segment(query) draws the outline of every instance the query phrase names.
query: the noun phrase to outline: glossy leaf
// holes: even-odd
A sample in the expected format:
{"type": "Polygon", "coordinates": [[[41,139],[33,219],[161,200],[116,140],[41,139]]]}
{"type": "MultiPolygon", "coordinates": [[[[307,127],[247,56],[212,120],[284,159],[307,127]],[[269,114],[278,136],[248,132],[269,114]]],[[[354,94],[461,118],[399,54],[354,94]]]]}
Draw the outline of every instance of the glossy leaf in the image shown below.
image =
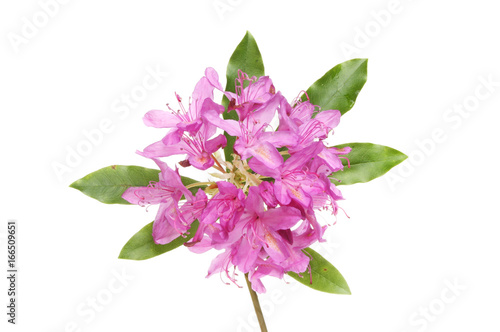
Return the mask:
{"type": "Polygon", "coordinates": [[[383,175],[393,167],[405,160],[407,156],[399,151],[389,147],[370,143],[346,143],[348,144],[337,145],[336,148],[342,148],[348,146],[353,150],[346,156],[349,160],[350,164],[350,168],[347,167],[347,160],[343,159],[344,170],[333,173],[330,178],[333,183],[337,185],[347,185],[367,182],[383,175]]]}
{"type": "MultiPolygon", "coordinates": [[[[250,77],[255,76],[257,77],[264,76],[264,64],[257,44],[253,36],[247,31],[247,32],[242,40],[238,45],[230,58],[227,68],[226,79],[227,77],[226,91],[235,92],[235,80],[238,75],[238,70],[241,70],[249,75],[250,77]]],[[[225,133],[227,144],[224,150],[226,160],[232,160],[231,154],[233,153],[233,148],[236,138],[225,133]]],[[[238,120],[237,112],[233,110],[230,112],[225,112],[223,115],[224,119],[229,119],[238,120]]],[[[229,101],[224,95],[222,103],[227,110],[229,101]]]]}
{"type": "MultiPolygon", "coordinates": [[[[160,170],[134,166],[112,165],[101,169],[89,174],[82,178],[72,183],[69,187],[79,190],[86,195],[106,204],[131,204],[122,198],[122,195],[128,187],[135,187],[148,186],[151,181],[158,182],[160,170]]],[[[196,183],[198,181],[185,177],[181,177],[182,181],[185,185],[196,183]]],[[[197,188],[191,188],[191,191],[194,193],[199,189],[197,188]]]]}
{"type": "Polygon", "coordinates": [[[196,220],[192,225],[186,238],[181,236],[169,243],[164,245],[155,244],[152,235],[153,221],[144,227],[129,240],[122,249],[119,256],[120,259],[139,260],[145,260],[162,254],[177,248],[192,238],[196,232],[199,224],[196,220]]]}
{"type": "Polygon", "coordinates": [[[346,294],[350,295],[351,293],[346,281],[337,269],[317,252],[310,248],[303,249],[307,256],[311,256],[310,265],[310,274],[308,269],[300,276],[293,272],[288,272],[289,275],[301,283],[313,289],[324,292],[335,294],[346,294]]]}
{"type": "Polygon", "coordinates": [[[307,93],[312,104],[320,106],[321,110],[338,110],[343,114],[350,110],[353,106],[360,91],[364,85],[367,79],[367,59],[353,59],[337,65],[330,70],[307,89],[307,93]]]}

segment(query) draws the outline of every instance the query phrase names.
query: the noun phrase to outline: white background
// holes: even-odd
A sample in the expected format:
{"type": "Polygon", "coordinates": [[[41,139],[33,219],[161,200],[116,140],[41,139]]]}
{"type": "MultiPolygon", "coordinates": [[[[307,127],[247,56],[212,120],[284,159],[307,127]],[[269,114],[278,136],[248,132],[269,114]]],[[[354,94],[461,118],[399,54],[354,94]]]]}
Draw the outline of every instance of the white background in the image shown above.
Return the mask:
{"type": "Polygon", "coordinates": [[[224,285],[218,277],[204,279],[213,253],[194,255],[183,248],[144,262],[117,260],[122,245],[145,224],[153,220],[156,208],[104,205],[68,187],[71,182],[102,167],[114,164],[155,166],[134,152],[161,138],[163,132],[143,126],[141,118],[150,108],[165,109],[166,102],[175,103],[174,90],[187,99],[207,66],[216,68],[225,86],[225,69],[230,55],[247,30],[253,34],[261,50],[267,73],[290,100],[336,64],[355,57],[369,57],[368,80],[353,109],[343,117],[331,143],[370,142],[391,146],[412,157],[385,176],[369,183],[341,188],[346,200],[340,203],[351,219],[340,213],[336,225],[328,231],[329,244],[316,248],[344,274],[353,295],[339,296],[313,291],[287,278],[288,284],[270,277],[264,280],[269,292],[261,297],[270,331],[497,331],[499,310],[498,161],[500,86],[498,33],[500,25],[496,3],[488,0],[443,2],[402,0],[394,7],[389,0],[365,1],[127,1],[89,1],[71,1],[48,9],[52,16],[45,15],[39,1],[2,2],[0,10],[1,34],[1,173],[1,266],[6,270],[5,232],[8,219],[17,219],[19,235],[18,325],[6,324],[7,279],[0,281],[1,326],[9,331],[255,331],[248,290],[224,285]],[[97,129],[104,118],[112,122],[112,129],[59,178],[54,169],[55,163],[66,164],[69,152],[87,139],[83,133],[97,129]],[[148,73],[146,67],[169,73],[138,103],[115,113],[122,97],[139,88],[148,73]],[[98,310],[88,306],[93,297],[98,299],[98,310]],[[357,49],[348,54],[341,49],[348,44],[357,49]],[[441,132],[441,138],[430,143],[434,131],[441,132]],[[453,112],[455,105],[464,108],[463,116],[453,112]],[[124,274],[128,279],[120,283],[115,274],[124,274]],[[29,22],[39,24],[35,31],[28,29],[29,22]],[[481,82],[490,79],[492,87],[481,82]]]}

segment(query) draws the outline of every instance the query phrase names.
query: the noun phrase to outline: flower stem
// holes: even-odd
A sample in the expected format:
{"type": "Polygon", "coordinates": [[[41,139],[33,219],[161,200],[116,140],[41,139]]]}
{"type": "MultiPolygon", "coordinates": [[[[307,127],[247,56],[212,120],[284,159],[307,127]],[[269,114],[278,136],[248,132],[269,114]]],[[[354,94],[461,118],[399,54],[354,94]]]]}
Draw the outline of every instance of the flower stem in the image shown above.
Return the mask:
{"type": "Polygon", "coordinates": [[[191,184],[185,187],[188,189],[195,187],[200,187],[206,185],[211,185],[215,183],[213,182],[198,182],[191,184]]]}
{"type": "Polygon", "coordinates": [[[225,173],[226,172],[216,157],[212,154],[211,156],[214,161],[217,165],[219,167],[213,167],[215,168],[222,172],[223,173],[225,173]]]}
{"type": "Polygon", "coordinates": [[[262,332],[268,332],[265,322],[264,318],[256,292],[251,288],[251,284],[248,278],[248,274],[245,274],[245,279],[251,296],[254,307],[259,323],[262,332]]]}

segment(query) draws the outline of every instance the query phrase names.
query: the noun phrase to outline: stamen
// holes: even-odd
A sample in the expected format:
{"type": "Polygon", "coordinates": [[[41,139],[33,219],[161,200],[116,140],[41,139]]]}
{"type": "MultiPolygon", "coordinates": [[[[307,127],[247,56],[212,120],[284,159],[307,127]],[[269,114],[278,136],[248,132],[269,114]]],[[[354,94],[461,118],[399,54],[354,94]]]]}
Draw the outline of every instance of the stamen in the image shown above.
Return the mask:
{"type": "Polygon", "coordinates": [[[341,156],[338,158],[345,159],[346,159],[348,164],[348,168],[350,168],[350,160],[346,157],[341,156]]]}
{"type": "Polygon", "coordinates": [[[338,179],[333,177],[328,177],[331,179],[335,180],[340,183],[341,181],[342,183],[342,181],[338,179]]]}
{"type": "Polygon", "coordinates": [[[350,217],[342,207],[338,206],[337,207],[337,208],[342,210],[347,217],[348,218],[350,219],[350,217]]]}

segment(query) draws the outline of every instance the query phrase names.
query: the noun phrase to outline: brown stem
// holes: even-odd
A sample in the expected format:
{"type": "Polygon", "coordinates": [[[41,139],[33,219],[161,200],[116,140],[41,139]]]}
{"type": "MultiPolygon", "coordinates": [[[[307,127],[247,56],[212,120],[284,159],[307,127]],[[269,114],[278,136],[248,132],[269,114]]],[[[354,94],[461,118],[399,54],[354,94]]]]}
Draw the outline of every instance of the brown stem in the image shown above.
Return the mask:
{"type": "Polygon", "coordinates": [[[222,174],[226,173],[223,168],[216,166],[218,165],[213,165],[212,167],[216,169],[222,173],[224,173],[222,174]]]}
{"type": "Polygon", "coordinates": [[[215,156],[212,154],[211,156],[212,158],[219,168],[217,169],[219,170],[223,173],[225,173],[225,170],[224,169],[215,156]]]}
{"type": "Polygon", "coordinates": [[[259,323],[261,330],[261,332],[268,332],[265,322],[264,318],[256,292],[252,289],[251,284],[248,278],[248,274],[245,274],[245,279],[251,296],[254,307],[259,323]]]}

